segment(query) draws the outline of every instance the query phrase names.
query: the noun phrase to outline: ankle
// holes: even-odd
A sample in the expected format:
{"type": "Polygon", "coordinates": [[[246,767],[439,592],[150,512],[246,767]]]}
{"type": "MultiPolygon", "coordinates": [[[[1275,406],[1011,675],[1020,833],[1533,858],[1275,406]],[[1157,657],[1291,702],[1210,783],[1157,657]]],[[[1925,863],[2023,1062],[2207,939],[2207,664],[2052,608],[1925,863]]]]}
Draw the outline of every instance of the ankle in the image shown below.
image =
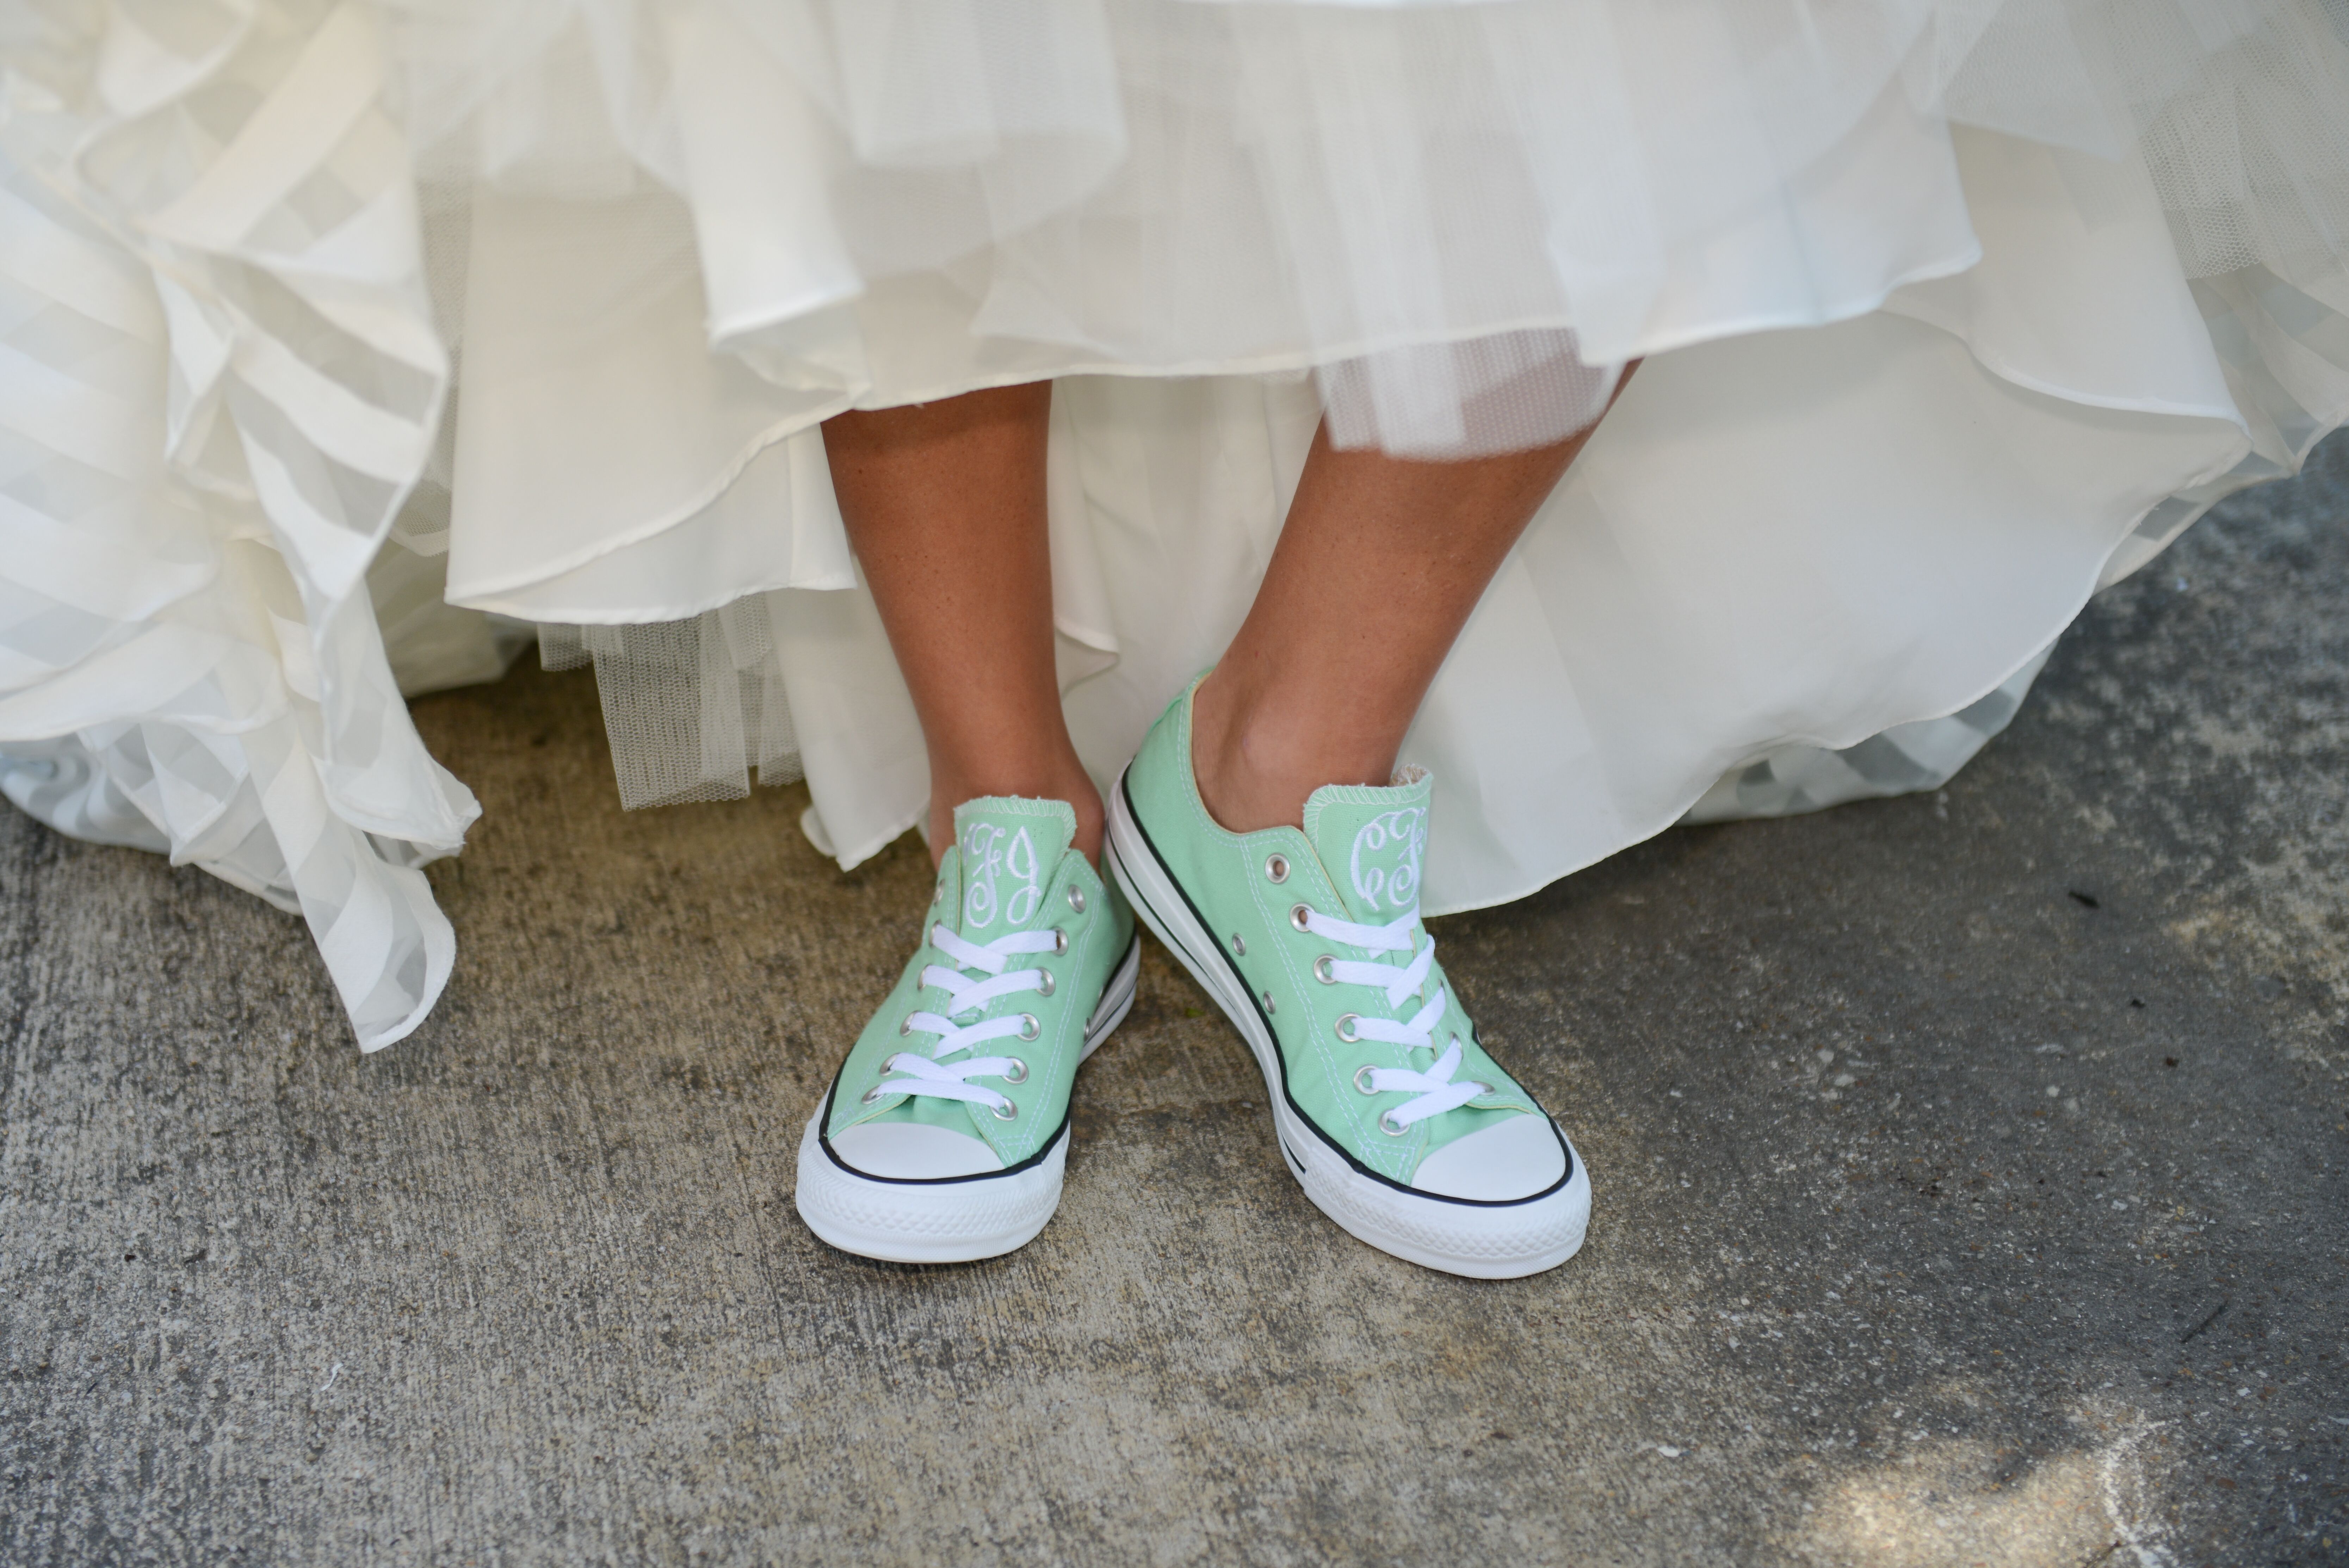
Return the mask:
{"type": "Polygon", "coordinates": [[[1104,805],[1096,786],[1072,755],[1063,764],[1029,775],[992,775],[982,781],[970,779],[939,780],[935,773],[929,819],[929,846],[934,865],[941,861],[947,847],[955,841],[954,812],[957,806],[970,800],[989,797],[1018,797],[1062,801],[1071,805],[1077,817],[1073,846],[1099,870],[1105,820],[1104,805]]]}
{"type": "Polygon", "coordinates": [[[1261,694],[1245,691],[1220,669],[1209,675],[1194,697],[1192,711],[1192,768],[1202,800],[1212,818],[1228,832],[1247,833],[1281,826],[1302,827],[1304,805],[1314,790],[1331,784],[1384,784],[1392,771],[1392,754],[1367,742],[1351,744],[1309,722],[1293,722],[1261,694]]]}

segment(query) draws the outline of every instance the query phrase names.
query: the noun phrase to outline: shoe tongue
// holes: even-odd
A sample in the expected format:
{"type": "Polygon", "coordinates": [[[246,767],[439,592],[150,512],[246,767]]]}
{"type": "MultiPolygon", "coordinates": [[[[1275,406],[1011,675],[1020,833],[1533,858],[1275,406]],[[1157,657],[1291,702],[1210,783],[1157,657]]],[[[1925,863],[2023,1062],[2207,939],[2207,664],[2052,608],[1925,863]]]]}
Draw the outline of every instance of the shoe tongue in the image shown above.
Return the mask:
{"type": "Polygon", "coordinates": [[[1302,826],[1351,918],[1362,924],[1382,924],[1418,906],[1433,783],[1431,774],[1413,768],[1404,781],[1390,786],[1327,785],[1314,792],[1306,804],[1302,826]]]}
{"type": "Polygon", "coordinates": [[[961,866],[958,934],[976,942],[1043,924],[1044,896],[1074,837],[1075,818],[1072,807],[1065,802],[1013,797],[982,797],[957,805],[954,819],[961,866]]]}

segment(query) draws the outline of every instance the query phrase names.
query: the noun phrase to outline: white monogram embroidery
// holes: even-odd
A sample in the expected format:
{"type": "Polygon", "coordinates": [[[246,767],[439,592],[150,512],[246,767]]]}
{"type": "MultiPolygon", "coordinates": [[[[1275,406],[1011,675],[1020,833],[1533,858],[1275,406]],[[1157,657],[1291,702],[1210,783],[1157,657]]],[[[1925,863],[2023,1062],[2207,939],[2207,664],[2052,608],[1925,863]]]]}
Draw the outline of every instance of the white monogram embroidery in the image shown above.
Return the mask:
{"type": "Polygon", "coordinates": [[[1353,839],[1350,868],[1353,888],[1369,910],[1383,909],[1401,911],[1415,905],[1427,828],[1427,807],[1415,805],[1385,813],[1362,825],[1353,839]]]}
{"type": "Polygon", "coordinates": [[[1009,928],[1021,927],[1035,912],[1044,894],[1037,852],[1026,826],[1008,835],[997,825],[980,822],[970,825],[964,844],[965,896],[965,930],[986,929],[1001,915],[1009,928]],[[1014,884],[1007,902],[997,885],[999,875],[1014,884]]]}

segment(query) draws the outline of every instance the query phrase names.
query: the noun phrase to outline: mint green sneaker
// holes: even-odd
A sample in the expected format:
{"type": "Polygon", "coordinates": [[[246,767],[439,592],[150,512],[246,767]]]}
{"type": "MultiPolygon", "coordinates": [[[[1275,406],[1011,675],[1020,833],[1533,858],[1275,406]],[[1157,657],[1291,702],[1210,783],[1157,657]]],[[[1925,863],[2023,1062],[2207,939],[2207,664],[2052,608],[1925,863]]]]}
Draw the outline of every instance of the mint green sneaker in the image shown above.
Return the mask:
{"type": "Polygon", "coordinates": [[[905,1262],[954,1262],[995,1256],[1023,1245],[1040,1231],[1059,1205],[1068,1149],[1070,1098],[1076,1069],[1131,1011],[1139,971],[1139,940],[1127,900],[1073,848],[1075,813],[1065,802],[998,797],[968,801],[955,810],[956,842],[942,858],[923,942],[844,1061],[800,1146],[795,1204],[811,1231],[834,1247],[867,1257],[905,1262]]]}
{"type": "Polygon", "coordinates": [[[1212,821],[1196,788],[1190,749],[1194,683],[1154,725],[1112,794],[1104,858],[1140,916],[1216,1000],[1252,1047],[1267,1082],[1279,1147],[1309,1198],[1348,1231],[1373,1246],[1433,1269],[1478,1278],[1516,1278],[1560,1265],[1582,1245],[1590,1205],[1589,1181],[1569,1142],[1533,1098],[1488,1057],[1442,971],[1419,916],[1418,888],[1433,783],[1425,774],[1392,787],[1323,786],[1307,801],[1303,831],[1285,826],[1237,836],[1212,821]]]}

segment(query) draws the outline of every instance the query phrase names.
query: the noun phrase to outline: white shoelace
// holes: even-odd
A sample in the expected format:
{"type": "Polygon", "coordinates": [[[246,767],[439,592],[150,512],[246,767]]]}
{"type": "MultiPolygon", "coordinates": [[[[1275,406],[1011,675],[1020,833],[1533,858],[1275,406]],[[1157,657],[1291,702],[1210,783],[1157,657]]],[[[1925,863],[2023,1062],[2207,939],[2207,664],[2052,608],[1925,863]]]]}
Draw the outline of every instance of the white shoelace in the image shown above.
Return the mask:
{"type": "MultiPolygon", "coordinates": [[[[1426,1072],[1371,1066],[1358,1072],[1357,1084],[1367,1075],[1371,1093],[1402,1092],[1417,1096],[1380,1117],[1389,1130],[1398,1133],[1419,1122],[1456,1108],[1490,1091],[1484,1084],[1453,1079],[1464,1054],[1457,1033],[1426,1072]]],[[[1323,961],[1333,982],[1372,987],[1383,992],[1391,1010],[1422,989],[1432,969],[1434,942],[1429,936],[1406,965],[1327,957],[1323,961]]],[[[1413,952],[1419,913],[1415,906],[1389,923],[1371,927],[1307,910],[1306,929],[1325,939],[1377,952],[1413,952]]],[[[1407,1023],[1347,1014],[1339,1023],[1350,1023],[1354,1038],[1434,1051],[1434,1028],[1443,1020],[1448,1002],[1445,988],[1439,985],[1407,1023]]]]}
{"type": "Polygon", "coordinates": [[[956,1017],[978,1011],[999,997],[1030,991],[1048,994],[1052,979],[1041,967],[1007,971],[1009,956],[1059,950],[1063,939],[1054,930],[1013,932],[982,944],[972,943],[940,923],[930,931],[930,942],[960,968],[926,964],[919,979],[921,988],[944,990],[950,1000],[942,1011],[916,1010],[901,1023],[901,1033],[924,1032],[940,1036],[926,1056],[916,1051],[898,1052],[883,1063],[883,1073],[905,1075],[883,1080],[870,1094],[875,1099],[895,1093],[953,1099],[982,1105],[1002,1117],[1014,1103],[997,1091],[968,1081],[975,1077],[1005,1076],[1015,1082],[1025,1080],[1027,1066],[1015,1057],[989,1055],[949,1063],[944,1060],[991,1041],[1015,1037],[1033,1039],[1034,1016],[1024,1014],[959,1025],[956,1017]],[[961,971],[977,971],[989,978],[974,980],[961,971]]]}

